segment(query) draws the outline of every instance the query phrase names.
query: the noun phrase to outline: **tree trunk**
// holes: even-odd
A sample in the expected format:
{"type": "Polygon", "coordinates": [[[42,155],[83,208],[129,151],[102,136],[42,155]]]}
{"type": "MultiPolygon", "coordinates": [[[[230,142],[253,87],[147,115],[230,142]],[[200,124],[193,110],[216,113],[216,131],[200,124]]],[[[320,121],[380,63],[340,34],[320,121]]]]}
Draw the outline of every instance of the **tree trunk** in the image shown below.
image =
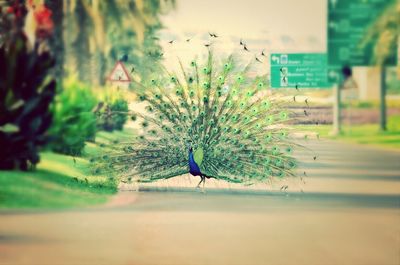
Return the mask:
{"type": "Polygon", "coordinates": [[[62,0],[46,0],[45,3],[48,8],[52,11],[52,18],[54,25],[54,30],[52,38],[48,41],[52,52],[56,60],[56,64],[54,68],[54,73],[60,87],[62,87],[62,82],[64,75],[64,40],[63,35],[64,19],[63,4],[64,4],[62,0]]]}

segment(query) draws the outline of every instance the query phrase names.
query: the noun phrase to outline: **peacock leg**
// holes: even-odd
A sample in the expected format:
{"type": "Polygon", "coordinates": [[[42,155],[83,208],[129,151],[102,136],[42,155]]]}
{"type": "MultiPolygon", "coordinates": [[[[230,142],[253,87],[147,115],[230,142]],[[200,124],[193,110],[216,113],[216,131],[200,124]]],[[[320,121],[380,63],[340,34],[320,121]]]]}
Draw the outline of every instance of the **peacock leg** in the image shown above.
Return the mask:
{"type": "Polygon", "coordinates": [[[196,187],[196,188],[200,188],[200,185],[203,181],[203,177],[201,176],[200,175],[201,179],[197,186],[196,187]]]}

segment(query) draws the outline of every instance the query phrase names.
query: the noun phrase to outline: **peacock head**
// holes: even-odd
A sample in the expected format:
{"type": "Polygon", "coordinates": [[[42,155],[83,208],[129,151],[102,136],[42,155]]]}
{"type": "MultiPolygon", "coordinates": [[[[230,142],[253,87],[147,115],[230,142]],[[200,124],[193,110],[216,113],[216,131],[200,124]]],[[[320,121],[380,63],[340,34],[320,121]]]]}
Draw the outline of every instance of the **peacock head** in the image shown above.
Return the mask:
{"type": "Polygon", "coordinates": [[[193,152],[192,143],[191,141],[187,141],[186,144],[189,151],[191,154],[193,152]]]}

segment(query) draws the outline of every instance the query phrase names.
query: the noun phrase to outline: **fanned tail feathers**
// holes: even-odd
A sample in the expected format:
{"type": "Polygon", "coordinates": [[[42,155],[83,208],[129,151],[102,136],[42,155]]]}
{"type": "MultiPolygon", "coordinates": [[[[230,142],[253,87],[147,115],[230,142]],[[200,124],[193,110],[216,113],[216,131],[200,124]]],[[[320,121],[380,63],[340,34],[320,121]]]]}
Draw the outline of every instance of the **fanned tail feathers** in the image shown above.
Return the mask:
{"type": "Polygon", "coordinates": [[[229,182],[250,184],[260,182],[264,182],[276,177],[294,176],[296,161],[291,154],[295,145],[290,139],[291,128],[287,125],[292,115],[282,107],[284,103],[267,91],[267,77],[253,77],[249,72],[253,66],[252,62],[241,68],[233,56],[218,64],[210,51],[208,56],[204,65],[200,65],[197,61],[192,61],[187,68],[181,63],[181,76],[164,70],[164,76],[147,80],[139,84],[142,88],[138,99],[145,104],[145,112],[132,113],[132,117],[141,127],[141,133],[134,139],[129,139],[108,145],[102,155],[92,159],[95,171],[114,175],[124,179],[134,179],[140,182],[149,182],[169,178],[188,173],[188,144],[195,150],[201,147],[204,151],[204,159],[199,167],[204,175],[229,182]]]}

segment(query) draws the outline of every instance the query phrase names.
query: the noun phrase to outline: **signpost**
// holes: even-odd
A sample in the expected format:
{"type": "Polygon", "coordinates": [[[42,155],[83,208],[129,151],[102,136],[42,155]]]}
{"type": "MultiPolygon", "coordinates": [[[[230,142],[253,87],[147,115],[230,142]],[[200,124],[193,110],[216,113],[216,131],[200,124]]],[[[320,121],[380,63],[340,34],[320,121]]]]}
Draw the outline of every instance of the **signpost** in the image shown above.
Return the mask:
{"type": "MultiPolygon", "coordinates": [[[[395,0],[328,0],[328,48],[329,80],[337,84],[336,88],[341,89],[342,81],[341,70],[343,67],[362,66],[368,66],[373,65],[372,59],[373,51],[373,47],[372,43],[363,46],[362,41],[369,27],[389,4],[395,0]]],[[[381,80],[381,129],[386,130],[386,115],[385,94],[386,87],[385,80],[381,80]]],[[[336,128],[335,134],[340,133],[340,91],[336,91],[336,101],[338,105],[335,108],[334,128],[336,128]]],[[[388,59],[386,65],[396,65],[396,56],[388,59]]],[[[383,79],[385,68],[383,65],[381,68],[383,79]]]]}
{"type": "Polygon", "coordinates": [[[270,55],[271,77],[271,87],[274,88],[317,88],[328,87],[327,76],[327,56],[323,53],[274,53],[270,55]]]}

